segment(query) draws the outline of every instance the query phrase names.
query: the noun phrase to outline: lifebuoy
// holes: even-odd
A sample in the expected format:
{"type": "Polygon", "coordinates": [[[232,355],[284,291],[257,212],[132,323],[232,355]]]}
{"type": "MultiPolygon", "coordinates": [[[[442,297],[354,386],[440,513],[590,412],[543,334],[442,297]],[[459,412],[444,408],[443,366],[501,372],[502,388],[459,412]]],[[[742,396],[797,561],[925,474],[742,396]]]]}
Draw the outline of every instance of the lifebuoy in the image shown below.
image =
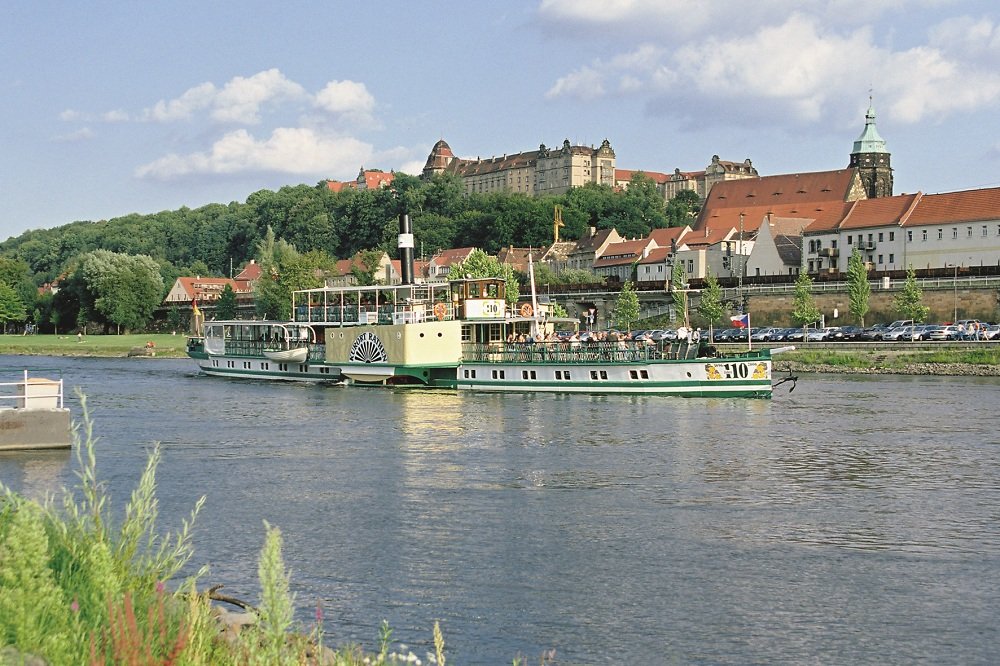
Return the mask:
{"type": "Polygon", "coordinates": [[[438,320],[443,320],[447,313],[447,308],[446,304],[442,302],[439,302],[434,305],[433,311],[438,320]]]}
{"type": "Polygon", "coordinates": [[[533,313],[533,309],[531,305],[527,303],[521,305],[520,310],[520,315],[523,317],[531,317],[533,313]]]}

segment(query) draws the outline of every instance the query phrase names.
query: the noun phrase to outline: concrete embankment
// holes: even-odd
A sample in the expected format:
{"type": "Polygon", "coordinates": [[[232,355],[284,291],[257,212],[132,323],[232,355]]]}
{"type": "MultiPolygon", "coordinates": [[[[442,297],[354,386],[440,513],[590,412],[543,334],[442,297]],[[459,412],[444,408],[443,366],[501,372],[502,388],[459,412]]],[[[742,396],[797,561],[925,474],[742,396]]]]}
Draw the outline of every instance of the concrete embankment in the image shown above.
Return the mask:
{"type": "Polygon", "coordinates": [[[876,363],[866,367],[854,367],[843,365],[822,364],[777,359],[773,360],[773,374],[790,372],[801,373],[880,374],[920,375],[943,376],[1000,376],[1000,365],[953,363],[912,363],[896,365],[881,365],[876,363]]]}

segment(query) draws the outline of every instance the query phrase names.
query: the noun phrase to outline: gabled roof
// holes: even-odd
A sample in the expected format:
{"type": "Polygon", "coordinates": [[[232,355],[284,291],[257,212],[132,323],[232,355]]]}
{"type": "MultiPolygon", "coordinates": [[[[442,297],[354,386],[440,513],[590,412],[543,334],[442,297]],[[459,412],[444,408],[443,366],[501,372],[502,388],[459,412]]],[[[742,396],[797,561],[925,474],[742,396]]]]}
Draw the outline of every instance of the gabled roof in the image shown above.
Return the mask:
{"type": "Polygon", "coordinates": [[[654,241],[657,246],[670,248],[672,242],[680,242],[681,238],[692,232],[689,226],[673,227],[654,229],[651,231],[648,237],[654,241]]]}
{"type": "Polygon", "coordinates": [[[262,271],[261,266],[252,258],[249,263],[242,269],[240,273],[235,276],[234,280],[240,281],[240,280],[253,282],[257,280],[261,277],[262,271]]]}
{"type": "MultiPolygon", "coordinates": [[[[711,246],[726,240],[739,236],[737,229],[733,227],[727,228],[719,227],[706,230],[696,231],[686,235],[679,241],[679,245],[689,248],[711,246]]],[[[754,236],[756,232],[752,234],[744,230],[744,238],[748,239],[754,236]]]]}
{"type": "Polygon", "coordinates": [[[249,294],[253,292],[253,286],[249,281],[237,280],[226,278],[196,277],[178,277],[177,282],[191,300],[196,299],[200,301],[208,301],[217,299],[226,286],[229,285],[237,295],[242,294],[249,294]]]}
{"type": "Polygon", "coordinates": [[[989,221],[1000,220],[1000,187],[938,194],[926,194],[921,196],[913,211],[903,222],[903,226],[915,226],[939,224],[989,221]]]}
{"type": "Polygon", "coordinates": [[[661,247],[651,248],[647,256],[636,262],[639,264],[656,264],[665,262],[671,253],[671,249],[668,245],[667,247],[661,247]]]}
{"type": "Polygon", "coordinates": [[[867,228],[890,225],[898,225],[909,215],[920,198],[921,194],[907,194],[895,196],[854,201],[846,210],[845,214],[839,222],[831,226],[828,220],[814,222],[806,230],[806,234],[835,229],[850,229],[867,228]]]}
{"type": "Polygon", "coordinates": [[[743,231],[755,232],[769,213],[781,217],[799,217],[820,220],[831,216],[838,221],[843,214],[845,202],[855,197],[856,172],[853,168],[842,170],[772,176],[724,181],[714,184],[694,226],[696,231],[709,227],[740,228],[740,213],[743,213],[743,231]]]}
{"type": "Polygon", "coordinates": [[[585,252],[592,252],[606,242],[609,237],[614,233],[616,233],[614,229],[599,229],[592,235],[585,235],[577,241],[574,253],[585,252]]]}
{"type": "Polygon", "coordinates": [[[534,263],[539,263],[545,252],[543,248],[516,248],[511,245],[505,248],[501,248],[497,254],[498,261],[502,264],[510,264],[515,270],[525,273],[528,271],[529,263],[529,255],[534,263]]]}
{"type": "Polygon", "coordinates": [[[655,246],[655,242],[648,238],[629,240],[608,245],[604,252],[594,262],[594,268],[632,263],[637,259],[642,257],[645,250],[651,246],[655,246]]]}
{"type": "Polygon", "coordinates": [[[465,248],[445,249],[440,251],[431,258],[430,262],[437,266],[448,266],[465,261],[476,248],[467,247],[465,248]]]}

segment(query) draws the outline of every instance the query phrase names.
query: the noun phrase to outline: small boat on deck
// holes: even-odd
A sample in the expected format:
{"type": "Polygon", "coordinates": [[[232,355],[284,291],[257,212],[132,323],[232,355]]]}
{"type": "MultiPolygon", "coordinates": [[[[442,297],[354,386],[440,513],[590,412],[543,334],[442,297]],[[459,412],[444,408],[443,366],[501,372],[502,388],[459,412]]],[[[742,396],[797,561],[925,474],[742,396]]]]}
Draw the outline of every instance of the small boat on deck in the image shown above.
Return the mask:
{"type": "Polygon", "coordinates": [[[273,361],[279,361],[289,363],[302,363],[308,358],[309,352],[308,347],[303,346],[294,348],[271,350],[264,350],[263,355],[267,358],[273,361]]]}

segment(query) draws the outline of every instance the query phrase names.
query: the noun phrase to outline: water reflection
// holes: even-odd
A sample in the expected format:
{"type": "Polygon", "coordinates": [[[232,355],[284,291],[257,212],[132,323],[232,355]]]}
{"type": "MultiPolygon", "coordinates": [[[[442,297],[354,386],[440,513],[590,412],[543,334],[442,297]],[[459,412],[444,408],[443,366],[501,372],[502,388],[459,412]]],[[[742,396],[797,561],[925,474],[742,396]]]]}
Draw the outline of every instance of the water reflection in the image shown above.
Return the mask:
{"type": "Polygon", "coordinates": [[[68,450],[34,451],[21,452],[15,451],[0,452],[0,483],[16,491],[28,499],[40,501],[62,490],[64,486],[63,479],[73,457],[72,451],[68,450]]]}

